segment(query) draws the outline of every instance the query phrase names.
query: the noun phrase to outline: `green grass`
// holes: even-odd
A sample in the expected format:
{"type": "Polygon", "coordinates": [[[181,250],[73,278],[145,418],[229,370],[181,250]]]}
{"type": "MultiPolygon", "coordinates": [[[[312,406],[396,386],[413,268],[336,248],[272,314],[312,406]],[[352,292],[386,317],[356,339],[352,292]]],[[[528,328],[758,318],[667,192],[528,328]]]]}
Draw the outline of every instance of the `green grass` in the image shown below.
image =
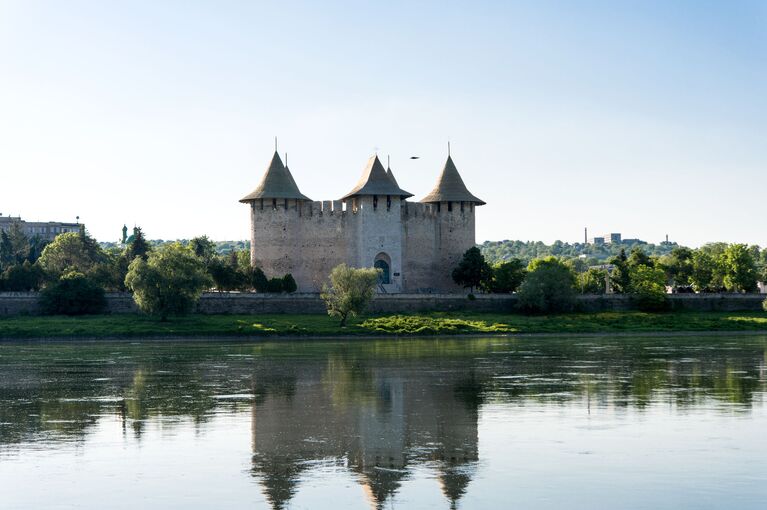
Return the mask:
{"type": "Polygon", "coordinates": [[[140,315],[108,315],[73,317],[54,316],[48,317],[23,316],[0,318],[0,339],[38,338],[169,337],[186,337],[323,336],[364,336],[480,334],[579,333],[713,331],[767,331],[767,312],[692,312],[670,313],[615,312],[537,316],[528,316],[513,314],[489,314],[456,312],[364,317],[354,321],[345,328],[339,328],[337,320],[324,315],[196,315],[171,319],[165,322],[140,315]]]}

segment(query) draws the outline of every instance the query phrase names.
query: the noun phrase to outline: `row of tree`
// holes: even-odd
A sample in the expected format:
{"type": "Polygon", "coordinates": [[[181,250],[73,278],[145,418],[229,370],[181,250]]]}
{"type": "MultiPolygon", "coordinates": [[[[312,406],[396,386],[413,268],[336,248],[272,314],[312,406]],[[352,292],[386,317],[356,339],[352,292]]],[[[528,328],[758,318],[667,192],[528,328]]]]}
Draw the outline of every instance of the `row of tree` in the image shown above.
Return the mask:
{"type": "Polygon", "coordinates": [[[694,250],[678,246],[669,253],[661,256],[650,256],[639,247],[634,247],[627,256],[624,249],[600,266],[590,267],[583,264],[581,259],[568,259],[551,256],[533,259],[527,266],[518,258],[490,265],[477,246],[468,250],[452,273],[455,282],[473,291],[476,288],[486,292],[504,293],[518,292],[520,307],[532,311],[565,311],[573,306],[575,293],[602,294],[608,292],[633,295],[639,309],[660,310],[667,307],[667,292],[757,292],[757,281],[767,281],[767,251],[741,244],[713,243],[694,250]]]}
{"type": "Polygon", "coordinates": [[[136,227],[129,243],[122,247],[113,247],[105,249],[82,229],[77,233],[60,234],[52,243],[46,244],[38,238],[29,239],[17,225],[13,225],[8,232],[0,231],[0,290],[11,291],[23,291],[38,290],[47,284],[57,281],[65,274],[72,271],[83,274],[106,291],[127,291],[125,280],[131,262],[137,257],[147,260],[150,254],[180,244],[191,251],[203,261],[206,271],[212,279],[211,288],[219,291],[296,292],[296,282],[290,274],[279,277],[268,278],[261,269],[251,267],[249,252],[244,250],[232,251],[226,255],[218,255],[216,244],[204,236],[182,243],[165,243],[157,246],[147,242],[141,229],[136,227]]]}
{"type": "MultiPolygon", "coordinates": [[[[638,271],[652,271],[652,277],[657,284],[674,292],[734,292],[745,293],[758,291],[758,282],[767,282],[767,249],[741,244],[711,243],[697,249],[676,247],[667,254],[660,256],[648,255],[641,247],[635,246],[628,254],[623,250],[597,267],[587,265],[581,258],[555,257],[574,271],[577,281],[577,286],[581,293],[598,294],[607,292],[608,279],[611,293],[630,293],[632,273],[638,271]]],[[[514,292],[522,283],[532,264],[547,257],[534,258],[529,264],[515,258],[490,265],[479,248],[470,248],[453,272],[453,278],[456,283],[472,290],[476,288],[486,292],[503,293],[514,292]]]]}
{"type": "Polygon", "coordinates": [[[41,304],[43,311],[50,313],[80,314],[101,312],[105,306],[105,291],[131,291],[141,309],[163,317],[188,311],[202,291],[214,289],[220,291],[295,292],[298,286],[290,274],[269,279],[261,269],[251,267],[248,253],[241,251],[222,256],[217,254],[215,245],[206,237],[196,238],[186,243],[167,243],[161,246],[152,246],[146,240],[140,228],[136,228],[130,242],[122,248],[103,249],[82,227],[79,232],[61,234],[52,242],[39,249],[39,241],[27,239],[19,227],[13,227],[7,232],[0,232],[0,291],[32,291],[42,289],[41,304]]]}

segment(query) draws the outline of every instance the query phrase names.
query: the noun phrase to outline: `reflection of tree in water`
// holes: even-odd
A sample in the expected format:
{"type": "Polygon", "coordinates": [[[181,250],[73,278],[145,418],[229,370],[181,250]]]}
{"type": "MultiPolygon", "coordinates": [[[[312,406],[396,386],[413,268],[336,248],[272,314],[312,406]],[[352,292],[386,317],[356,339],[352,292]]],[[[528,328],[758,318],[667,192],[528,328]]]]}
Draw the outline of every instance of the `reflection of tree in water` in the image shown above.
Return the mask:
{"type": "MultiPolygon", "coordinates": [[[[216,401],[212,396],[218,392],[229,393],[240,390],[242,385],[233,380],[227,368],[215,368],[207,351],[201,352],[171,344],[135,345],[122,344],[118,345],[78,344],[76,348],[71,345],[44,344],[32,346],[5,345],[0,356],[0,428],[0,445],[32,441],[39,437],[50,435],[71,439],[82,439],[98,422],[101,416],[120,416],[140,437],[145,421],[159,415],[191,418],[194,423],[200,423],[208,419],[212,410],[222,406],[242,407],[242,403],[216,401]]],[[[241,363],[242,380],[251,377],[250,363],[241,363]]]]}

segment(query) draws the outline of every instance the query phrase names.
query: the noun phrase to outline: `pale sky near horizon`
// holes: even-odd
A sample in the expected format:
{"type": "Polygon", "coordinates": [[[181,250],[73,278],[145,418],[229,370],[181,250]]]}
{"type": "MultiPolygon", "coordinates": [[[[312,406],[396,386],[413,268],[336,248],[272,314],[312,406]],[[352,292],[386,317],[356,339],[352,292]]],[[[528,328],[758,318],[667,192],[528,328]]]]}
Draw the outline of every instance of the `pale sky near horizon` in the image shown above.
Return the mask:
{"type": "Polygon", "coordinates": [[[593,235],[611,231],[657,243],[665,237],[692,246],[716,240],[767,245],[767,1],[673,1],[399,2],[261,2],[139,1],[128,2],[0,0],[0,212],[32,220],[72,221],[77,214],[99,241],[118,240],[122,224],[141,225],[149,238],[176,239],[205,234],[216,240],[249,239],[247,207],[237,201],[256,186],[272,155],[275,135],[302,192],[315,200],[338,199],[354,186],[370,153],[391,154],[392,168],[401,186],[421,198],[433,188],[451,140],[453,158],[471,192],[488,202],[477,213],[477,241],[510,239],[581,242],[585,225],[593,235]]]}

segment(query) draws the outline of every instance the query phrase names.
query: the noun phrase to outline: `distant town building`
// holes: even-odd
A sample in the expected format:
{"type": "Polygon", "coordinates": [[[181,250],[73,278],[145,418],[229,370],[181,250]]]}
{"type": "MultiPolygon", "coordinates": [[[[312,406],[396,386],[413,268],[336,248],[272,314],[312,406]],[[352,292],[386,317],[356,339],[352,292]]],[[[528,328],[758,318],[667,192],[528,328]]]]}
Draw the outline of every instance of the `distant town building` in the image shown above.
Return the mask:
{"type": "Polygon", "coordinates": [[[636,238],[622,238],[622,233],[610,233],[595,237],[586,240],[586,244],[591,244],[599,246],[607,244],[623,244],[627,245],[638,244],[647,244],[646,241],[636,238]]]}
{"type": "Polygon", "coordinates": [[[44,240],[51,241],[58,235],[62,233],[79,231],[81,225],[78,223],[54,222],[32,222],[23,220],[19,217],[4,216],[0,215],[0,230],[8,232],[14,224],[18,224],[26,236],[30,238],[36,237],[44,240]]]}
{"type": "Polygon", "coordinates": [[[590,244],[594,244],[595,245],[600,246],[605,244],[605,237],[595,237],[591,239],[590,244]]]}

